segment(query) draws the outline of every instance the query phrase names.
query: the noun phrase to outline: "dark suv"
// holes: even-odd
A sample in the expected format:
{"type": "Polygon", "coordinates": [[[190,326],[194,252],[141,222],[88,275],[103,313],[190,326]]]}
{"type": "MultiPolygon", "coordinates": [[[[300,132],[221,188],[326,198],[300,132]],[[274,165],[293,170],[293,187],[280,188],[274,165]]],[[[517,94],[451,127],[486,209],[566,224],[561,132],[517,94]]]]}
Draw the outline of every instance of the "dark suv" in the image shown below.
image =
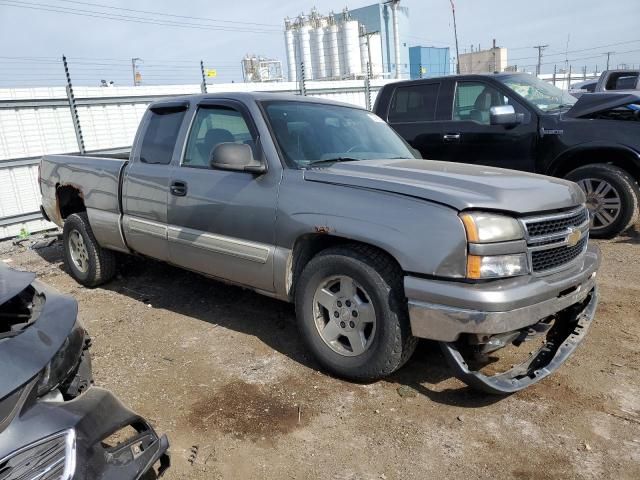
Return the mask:
{"type": "Polygon", "coordinates": [[[389,124],[425,158],[488,165],[563,177],[577,182],[585,192],[592,219],[592,237],[613,237],[635,222],[640,195],[637,182],[640,177],[640,96],[632,93],[599,93],[584,95],[578,100],[567,93],[532,75],[516,73],[500,73],[487,75],[463,75],[392,83],[384,86],[377,97],[374,111],[389,124]]]}

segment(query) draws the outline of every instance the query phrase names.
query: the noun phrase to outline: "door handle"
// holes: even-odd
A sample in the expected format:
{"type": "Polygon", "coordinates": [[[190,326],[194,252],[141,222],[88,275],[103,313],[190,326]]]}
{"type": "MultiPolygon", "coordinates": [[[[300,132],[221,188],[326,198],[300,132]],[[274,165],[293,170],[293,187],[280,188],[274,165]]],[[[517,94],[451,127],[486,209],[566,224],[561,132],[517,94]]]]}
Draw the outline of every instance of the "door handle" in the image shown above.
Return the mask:
{"type": "Polygon", "coordinates": [[[461,137],[461,134],[459,133],[452,133],[448,134],[444,134],[443,136],[443,140],[446,142],[452,142],[459,141],[461,137]]]}
{"type": "Polygon", "coordinates": [[[187,192],[187,186],[186,182],[180,181],[173,181],[170,186],[170,191],[172,195],[177,196],[185,196],[187,192]]]}

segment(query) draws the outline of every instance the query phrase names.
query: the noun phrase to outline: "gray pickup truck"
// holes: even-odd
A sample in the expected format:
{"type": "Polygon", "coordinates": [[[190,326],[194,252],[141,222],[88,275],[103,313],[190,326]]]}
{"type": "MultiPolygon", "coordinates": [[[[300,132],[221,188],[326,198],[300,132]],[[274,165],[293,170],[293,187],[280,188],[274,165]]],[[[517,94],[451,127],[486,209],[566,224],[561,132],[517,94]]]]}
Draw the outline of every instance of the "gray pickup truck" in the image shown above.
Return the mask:
{"type": "Polygon", "coordinates": [[[494,393],[516,392],[557,369],[580,343],[593,319],[597,301],[595,279],[600,260],[597,247],[588,243],[589,221],[584,195],[576,184],[555,178],[495,168],[423,160],[379,117],[363,109],[328,101],[268,93],[240,93],[182,97],[152,103],[144,116],[130,153],[124,156],[47,155],[41,160],[40,179],[44,215],[62,227],[66,267],[76,280],[90,288],[113,278],[118,252],[143,255],[294,303],[303,342],[326,370],[351,380],[370,381],[392,374],[410,358],[419,337],[438,341],[455,374],[470,385],[494,393]],[[523,363],[491,376],[484,367],[495,351],[507,347],[525,351],[523,363]],[[539,349],[515,348],[537,338],[539,349]]]}

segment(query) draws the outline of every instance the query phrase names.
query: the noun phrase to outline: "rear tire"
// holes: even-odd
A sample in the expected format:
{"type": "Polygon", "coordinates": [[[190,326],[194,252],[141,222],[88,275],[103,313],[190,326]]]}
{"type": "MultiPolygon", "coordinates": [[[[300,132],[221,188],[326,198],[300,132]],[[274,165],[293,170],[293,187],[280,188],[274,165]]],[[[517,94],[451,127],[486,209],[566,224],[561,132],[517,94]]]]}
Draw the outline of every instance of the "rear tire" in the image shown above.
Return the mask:
{"type": "Polygon", "coordinates": [[[592,221],[590,235],[595,238],[612,238],[629,228],[637,219],[640,194],[637,183],[624,169],[608,164],[594,164],[580,167],[567,174],[566,178],[575,182],[581,187],[587,197],[587,205],[590,211],[592,221]]]}
{"type": "Polygon", "coordinates": [[[67,270],[73,278],[83,285],[89,287],[95,287],[111,280],[116,272],[116,257],[115,253],[99,246],[91,229],[86,212],[73,214],[66,218],[63,230],[64,261],[67,270]]]}
{"type": "Polygon", "coordinates": [[[417,339],[411,335],[408,313],[403,287],[403,273],[397,264],[386,254],[368,246],[352,245],[323,250],[306,265],[297,283],[295,300],[298,323],[302,338],[323,368],[337,376],[356,381],[374,381],[389,375],[404,365],[413,353],[417,344],[417,339]]]}

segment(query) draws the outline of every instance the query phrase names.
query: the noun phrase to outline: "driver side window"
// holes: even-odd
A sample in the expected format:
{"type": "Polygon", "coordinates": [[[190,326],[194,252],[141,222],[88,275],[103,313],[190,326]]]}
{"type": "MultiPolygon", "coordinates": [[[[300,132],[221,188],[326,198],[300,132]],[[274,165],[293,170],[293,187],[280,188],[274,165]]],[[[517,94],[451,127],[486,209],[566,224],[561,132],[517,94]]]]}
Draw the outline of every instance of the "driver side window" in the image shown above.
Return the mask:
{"type": "Polygon", "coordinates": [[[452,120],[457,121],[474,121],[483,124],[490,125],[490,108],[494,106],[506,105],[510,103],[508,98],[493,87],[487,84],[479,82],[458,82],[456,86],[452,116],[452,120]]]}
{"type": "Polygon", "coordinates": [[[242,143],[250,145],[255,154],[254,141],[248,126],[241,113],[233,108],[221,106],[210,107],[202,106],[197,112],[190,131],[182,166],[197,168],[209,168],[209,161],[211,153],[216,146],[221,143],[242,143]]]}

